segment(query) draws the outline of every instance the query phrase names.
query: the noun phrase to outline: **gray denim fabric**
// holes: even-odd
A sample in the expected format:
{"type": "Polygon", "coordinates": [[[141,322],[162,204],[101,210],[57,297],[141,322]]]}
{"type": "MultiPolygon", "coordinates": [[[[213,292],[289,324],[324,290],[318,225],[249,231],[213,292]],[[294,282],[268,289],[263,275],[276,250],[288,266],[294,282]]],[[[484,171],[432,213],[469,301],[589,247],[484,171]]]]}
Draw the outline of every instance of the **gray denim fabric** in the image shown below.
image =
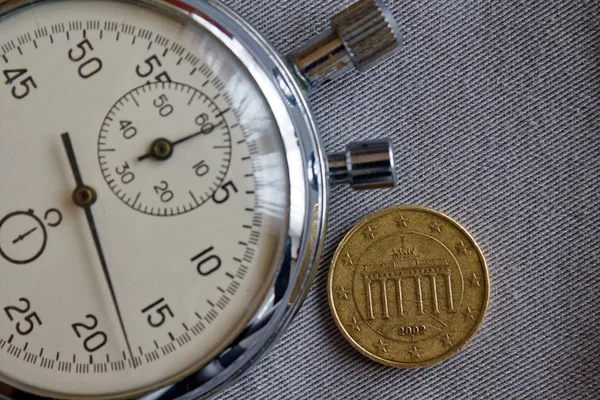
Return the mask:
{"type": "MultiPolygon", "coordinates": [[[[366,75],[351,73],[311,95],[314,111],[328,151],[340,150],[348,141],[385,136],[394,138],[401,185],[393,190],[358,193],[342,187],[333,189],[327,240],[320,269],[309,296],[287,333],[264,359],[216,399],[600,399],[600,2],[596,0],[561,1],[387,0],[406,38],[401,53],[366,75]],[[358,354],[343,338],[331,320],[326,297],[326,276],[334,249],[346,231],[368,213],[394,204],[419,204],[445,212],[463,224],[478,241],[489,263],[492,284],[490,305],[484,324],[472,343],[450,360],[425,370],[396,370],[376,364],[358,354]]],[[[226,0],[227,4],[253,24],[279,51],[286,53],[328,25],[328,17],[352,2],[344,0],[226,0]]]]}

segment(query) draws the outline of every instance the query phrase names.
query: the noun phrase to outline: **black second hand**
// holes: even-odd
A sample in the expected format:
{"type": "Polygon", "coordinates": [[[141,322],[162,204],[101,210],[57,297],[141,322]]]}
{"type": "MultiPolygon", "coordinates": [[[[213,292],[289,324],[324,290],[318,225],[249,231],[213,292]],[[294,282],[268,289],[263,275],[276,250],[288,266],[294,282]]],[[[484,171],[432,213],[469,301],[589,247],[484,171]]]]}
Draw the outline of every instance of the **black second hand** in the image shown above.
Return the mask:
{"type": "MultiPolygon", "coordinates": [[[[137,368],[136,364],[120,310],[117,300],[114,288],[107,265],[103,250],[101,246],[99,237],[91,209],[91,204],[83,207],[84,209],[89,228],[92,235],[95,247],[101,263],[105,278],[109,288],[114,306],[117,314],[120,325],[132,362],[134,368],[137,368]]],[[[81,175],[69,135],[68,133],[63,133],[61,136],[74,177],[76,182],[77,188],[85,187],[81,175]]]]}

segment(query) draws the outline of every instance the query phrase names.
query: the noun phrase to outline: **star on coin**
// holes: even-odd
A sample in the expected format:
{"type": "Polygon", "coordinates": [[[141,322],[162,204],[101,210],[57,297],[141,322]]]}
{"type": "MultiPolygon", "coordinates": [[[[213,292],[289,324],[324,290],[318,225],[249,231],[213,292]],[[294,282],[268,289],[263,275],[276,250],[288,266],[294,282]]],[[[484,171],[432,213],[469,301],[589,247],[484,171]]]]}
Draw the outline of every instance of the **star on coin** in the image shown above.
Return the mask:
{"type": "Polygon", "coordinates": [[[469,279],[471,287],[481,287],[481,283],[482,279],[478,277],[477,276],[475,273],[473,273],[471,278],[469,279]]]}
{"type": "Polygon", "coordinates": [[[355,330],[359,332],[361,331],[360,327],[362,324],[362,322],[360,322],[355,318],[357,317],[352,317],[353,322],[349,325],[355,330]]]}
{"type": "Polygon", "coordinates": [[[341,259],[345,267],[349,266],[352,267],[354,266],[354,260],[355,256],[353,256],[348,252],[346,252],[346,256],[345,254],[341,259]]]}
{"type": "Polygon", "coordinates": [[[366,237],[369,239],[375,239],[377,236],[377,231],[374,229],[369,225],[367,228],[366,237]]]}
{"type": "Polygon", "coordinates": [[[338,300],[349,300],[348,294],[352,291],[346,289],[342,286],[340,286],[336,289],[336,293],[338,294],[338,300]]]}
{"type": "Polygon", "coordinates": [[[442,344],[447,348],[451,348],[453,345],[453,343],[449,335],[447,334],[446,333],[445,337],[441,338],[442,344]]]}
{"type": "Polygon", "coordinates": [[[374,344],[374,347],[381,352],[386,353],[387,353],[387,348],[389,345],[389,344],[380,339],[378,342],[379,343],[374,344]]]}
{"type": "Polygon", "coordinates": [[[437,221],[433,221],[431,225],[429,225],[430,228],[432,232],[442,233],[440,232],[442,232],[441,228],[442,224],[441,226],[437,221]]]}
{"type": "Polygon", "coordinates": [[[406,218],[403,214],[400,214],[399,218],[396,219],[396,223],[398,228],[407,227],[410,220],[406,218]]]}
{"type": "Polygon", "coordinates": [[[475,320],[475,316],[474,318],[475,313],[470,307],[466,307],[468,308],[464,311],[463,310],[463,314],[468,321],[468,319],[475,320]]]}
{"type": "Polygon", "coordinates": [[[467,255],[469,254],[468,250],[469,250],[468,248],[462,240],[461,240],[459,244],[456,245],[457,252],[467,255]]]}
{"type": "Polygon", "coordinates": [[[420,360],[421,358],[419,351],[419,349],[415,346],[413,346],[413,348],[409,350],[408,350],[411,355],[413,359],[417,359],[420,360]]]}

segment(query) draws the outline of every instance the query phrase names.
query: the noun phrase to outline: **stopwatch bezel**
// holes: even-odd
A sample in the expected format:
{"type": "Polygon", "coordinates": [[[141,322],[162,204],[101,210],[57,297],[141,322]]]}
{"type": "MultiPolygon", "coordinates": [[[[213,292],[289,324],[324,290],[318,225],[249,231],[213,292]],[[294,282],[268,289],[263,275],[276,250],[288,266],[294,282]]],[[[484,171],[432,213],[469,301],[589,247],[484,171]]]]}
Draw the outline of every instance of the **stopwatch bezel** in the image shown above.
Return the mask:
{"type": "MultiPolygon", "coordinates": [[[[324,151],[308,103],[293,74],[283,60],[261,35],[240,17],[224,5],[212,0],[120,0],[153,9],[210,32],[237,57],[253,77],[270,106],[280,131],[287,159],[290,187],[289,221],[286,243],[277,262],[277,271],[264,300],[242,332],[223,350],[201,368],[179,381],[160,388],[148,388],[151,392],[134,398],[141,400],[185,400],[209,397],[248,369],[274,342],[294,316],[305,298],[315,273],[323,243],[326,224],[328,189],[324,151]]],[[[0,20],[17,11],[54,0],[9,0],[0,2],[0,20]]],[[[31,400],[43,398],[5,384],[0,386],[0,399],[12,399],[31,400]]]]}

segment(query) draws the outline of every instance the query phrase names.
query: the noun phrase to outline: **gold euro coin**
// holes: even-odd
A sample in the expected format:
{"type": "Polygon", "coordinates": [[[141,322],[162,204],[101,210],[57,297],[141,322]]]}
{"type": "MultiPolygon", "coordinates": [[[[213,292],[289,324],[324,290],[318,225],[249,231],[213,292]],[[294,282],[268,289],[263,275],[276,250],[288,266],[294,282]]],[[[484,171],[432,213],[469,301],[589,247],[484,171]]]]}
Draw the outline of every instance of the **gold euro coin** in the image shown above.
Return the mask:
{"type": "Polygon", "coordinates": [[[447,359],[464,347],[477,331],[483,320],[489,297],[489,277],[486,262],[478,246],[468,232],[454,220],[440,212],[417,206],[399,206],[382,210],[364,218],[344,237],[335,254],[329,271],[328,286],[329,305],[336,324],[343,335],[359,352],[375,361],[392,367],[415,368],[431,366],[447,359]]]}

